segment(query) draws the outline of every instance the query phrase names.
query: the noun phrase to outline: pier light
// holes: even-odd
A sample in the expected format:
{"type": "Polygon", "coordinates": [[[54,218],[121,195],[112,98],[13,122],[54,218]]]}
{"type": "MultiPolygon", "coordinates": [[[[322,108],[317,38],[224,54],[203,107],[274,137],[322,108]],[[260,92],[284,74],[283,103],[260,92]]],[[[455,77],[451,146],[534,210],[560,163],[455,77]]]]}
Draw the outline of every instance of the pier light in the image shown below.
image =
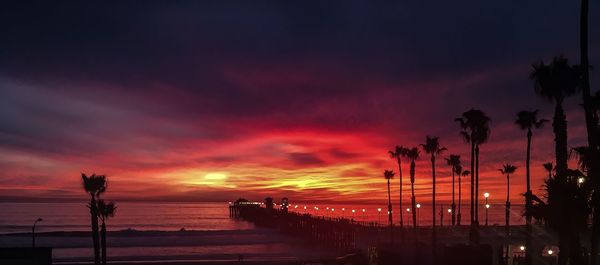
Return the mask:
{"type": "Polygon", "coordinates": [[[490,204],[486,204],[485,206],[486,208],[490,208],[490,204]]]}
{"type": "Polygon", "coordinates": [[[391,211],[388,210],[387,213],[389,216],[391,213],[391,211]]]}
{"type": "Polygon", "coordinates": [[[367,210],[363,209],[362,208],[362,212],[365,212],[367,210]]]}
{"type": "Polygon", "coordinates": [[[345,211],[345,208],[342,208],[342,211],[345,211]]]}
{"type": "Polygon", "coordinates": [[[551,249],[550,248],[547,252],[548,255],[552,255],[553,254],[553,250],[551,249]]]}
{"type": "Polygon", "coordinates": [[[293,208],[297,209],[298,207],[298,205],[294,205],[296,206],[293,208]]]}
{"type": "Polygon", "coordinates": [[[355,211],[356,210],[352,209],[352,213],[355,213],[355,211]]]}
{"type": "Polygon", "coordinates": [[[331,208],[332,213],[335,209],[333,208],[331,208]]]}
{"type": "Polygon", "coordinates": [[[377,212],[381,212],[381,208],[376,209],[379,211],[377,212]]]}
{"type": "Polygon", "coordinates": [[[579,184],[583,184],[585,181],[584,177],[579,177],[577,181],[578,181],[579,184]]]}
{"type": "Polygon", "coordinates": [[[307,208],[307,206],[304,206],[304,210],[308,209],[307,208]]]}
{"type": "Polygon", "coordinates": [[[522,245],[519,247],[521,251],[524,251],[525,250],[525,246],[522,245]]]}
{"type": "Polygon", "coordinates": [[[490,194],[487,192],[485,192],[484,195],[485,198],[489,198],[490,194]]]}
{"type": "Polygon", "coordinates": [[[329,210],[329,207],[326,207],[326,210],[329,210]]]}
{"type": "Polygon", "coordinates": [[[419,203],[417,203],[416,206],[416,208],[421,208],[421,204],[419,203]]]}
{"type": "Polygon", "coordinates": [[[410,212],[410,208],[407,208],[406,211],[409,212],[410,212]]]}
{"type": "Polygon", "coordinates": [[[449,212],[447,213],[452,213],[452,209],[450,208],[446,210],[449,212]]]}

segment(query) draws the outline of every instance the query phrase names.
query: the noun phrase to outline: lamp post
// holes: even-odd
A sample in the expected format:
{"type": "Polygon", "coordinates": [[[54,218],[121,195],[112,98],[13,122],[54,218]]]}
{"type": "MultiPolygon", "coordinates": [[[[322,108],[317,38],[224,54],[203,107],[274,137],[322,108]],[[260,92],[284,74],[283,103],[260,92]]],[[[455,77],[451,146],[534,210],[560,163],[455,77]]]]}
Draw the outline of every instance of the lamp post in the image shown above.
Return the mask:
{"type": "Polygon", "coordinates": [[[363,221],[366,222],[365,211],[366,211],[363,207],[362,211],[363,215],[363,221]]]}
{"type": "Polygon", "coordinates": [[[485,203],[485,216],[486,214],[485,221],[485,226],[488,226],[488,210],[490,206],[488,202],[488,199],[490,195],[488,192],[486,192],[484,193],[485,203]]]}
{"type": "Polygon", "coordinates": [[[421,204],[419,203],[416,204],[417,212],[417,219],[416,226],[420,225],[419,224],[419,218],[420,214],[419,214],[420,212],[421,204]]]}
{"type": "Polygon", "coordinates": [[[342,219],[345,218],[345,208],[340,209],[342,210],[342,219]]]}
{"type": "Polygon", "coordinates": [[[381,224],[380,217],[381,212],[381,208],[379,208],[377,209],[378,213],[378,224],[381,224]]]}
{"type": "Polygon", "coordinates": [[[35,248],[35,228],[37,223],[43,221],[43,219],[42,218],[38,218],[33,224],[32,229],[32,247],[35,248]]]}
{"type": "MultiPolygon", "coordinates": [[[[452,209],[451,208],[447,208],[449,209],[447,210],[450,216],[452,215],[452,209]]],[[[448,219],[449,223],[449,226],[452,226],[452,222],[451,218],[448,219]]]]}
{"type": "Polygon", "coordinates": [[[352,209],[352,219],[354,222],[354,219],[355,209],[352,209]]]}

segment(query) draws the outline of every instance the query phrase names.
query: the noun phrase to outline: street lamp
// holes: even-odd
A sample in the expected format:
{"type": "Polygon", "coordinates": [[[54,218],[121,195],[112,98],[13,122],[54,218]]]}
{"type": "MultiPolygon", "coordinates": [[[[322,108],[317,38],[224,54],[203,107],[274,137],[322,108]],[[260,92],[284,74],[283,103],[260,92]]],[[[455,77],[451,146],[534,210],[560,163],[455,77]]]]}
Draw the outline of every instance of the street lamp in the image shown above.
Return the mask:
{"type": "Polygon", "coordinates": [[[486,192],[484,193],[485,203],[485,211],[486,217],[485,222],[485,226],[488,226],[488,210],[490,206],[488,202],[488,199],[490,195],[488,192],[486,192]]]}
{"type": "Polygon", "coordinates": [[[355,209],[352,209],[352,220],[354,220],[355,209]]]}
{"type": "Polygon", "coordinates": [[[43,221],[43,219],[41,218],[39,218],[35,221],[34,222],[32,228],[32,245],[34,249],[35,247],[35,228],[37,223],[43,221]]]}
{"type": "Polygon", "coordinates": [[[379,208],[377,209],[378,213],[378,224],[381,224],[380,216],[381,212],[381,208],[379,208]]]}
{"type": "Polygon", "coordinates": [[[366,211],[363,207],[362,211],[363,215],[363,221],[366,221],[365,212],[366,211]]]}
{"type": "Polygon", "coordinates": [[[416,226],[418,226],[419,222],[419,218],[420,214],[419,214],[420,212],[421,204],[419,203],[416,204],[417,212],[417,219],[416,226]]]}
{"type": "Polygon", "coordinates": [[[342,218],[346,217],[345,216],[345,208],[342,208],[342,218]]]}
{"type": "MultiPolygon", "coordinates": [[[[452,215],[452,210],[453,209],[449,208],[447,210],[450,216],[452,215]]],[[[452,225],[451,220],[452,222],[451,218],[448,219],[449,223],[449,227],[450,226],[452,225]]]]}

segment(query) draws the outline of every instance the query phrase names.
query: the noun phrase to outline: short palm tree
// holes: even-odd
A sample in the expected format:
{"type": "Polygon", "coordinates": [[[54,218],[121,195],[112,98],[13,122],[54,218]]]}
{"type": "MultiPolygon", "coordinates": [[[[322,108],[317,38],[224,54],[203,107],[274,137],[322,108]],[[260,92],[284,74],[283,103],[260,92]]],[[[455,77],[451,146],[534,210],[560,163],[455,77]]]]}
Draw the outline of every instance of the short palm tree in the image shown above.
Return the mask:
{"type": "Polygon", "coordinates": [[[554,169],[553,164],[552,162],[548,162],[543,164],[544,169],[548,172],[548,178],[551,178],[552,177],[552,173],[553,169],[554,169]]]}
{"type": "Polygon", "coordinates": [[[410,171],[411,193],[411,211],[412,215],[413,227],[416,228],[417,226],[416,208],[416,204],[415,189],[414,190],[415,182],[415,174],[416,166],[415,161],[419,158],[420,152],[418,148],[417,147],[413,147],[407,151],[407,157],[411,162],[410,167],[410,171]]]}
{"type": "Polygon", "coordinates": [[[459,174],[459,186],[458,205],[457,223],[460,227],[461,223],[461,217],[462,219],[461,210],[461,203],[462,205],[461,192],[462,187],[461,184],[461,180],[463,177],[467,177],[470,175],[470,171],[468,170],[462,170],[462,166],[458,166],[456,172],[458,176],[459,174]]]}
{"type": "MultiPolygon", "coordinates": [[[[408,149],[402,146],[396,146],[394,151],[388,151],[390,158],[397,160],[398,166],[399,188],[399,209],[404,209],[402,208],[403,190],[403,178],[401,162],[401,158],[406,157],[407,150],[408,149]]],[[[403,211],[401,210],[399,211],[400,217],[400,226],[402,229],[403,225],[403,211]]]]}
{"type": "MultiPolygon", "coordinates": [[[[521,129],[527,131],[527,139],[526,162],[526,191],[525,196],[526,200],[525,207],[526,209],[531,207],[532,203],[532,196],[528,196],[531,194],[530,177],[530,161],[532,133],[532,128],[538,129],[543,127],[543,125],[549,120],[542,119],[538,119],[538,109],[533,111],[521,111],[517,113],[517,119],[515,122],[519,127],[521,129]]],[[[532,236],[531,215],[526,215],[526,249],[532,249],[532,236]]],[[[526,264],[532,264],[532,259],[531,255],[527,255],[526,258],[526,264]]],[[[526,210],[526,213],[531,212],[526,210]]],[[[526,252],[528,254],[531,252],[526,252]]]]}
{"type": "Polygon", "coordinates": [[[388,217],[390,229],[390,235],[391,241],[393,244],[393,223],[391,197],[390,185],[390,181],[394,178],[395,173],[391,170],[385,170],[384,173],[384,177],[387,181],[388,201],[388,217]]]}
{"type": "Polygon", "coordinates": [[[517,167],[513,165],[508,164],[504,164],[502,169],[497,169],[504,175],[506,175],[507,181],[507,194],[505,216],[505,221],[506,229],[507,237],[509,232],[510,216],[510,205],[511,207],[510,198],[510,174],[512,174],[516,171],[517,167]]]}
{"type": "Polygon", "coordinates": [[[90,202],[88,206],[90,210],[91,219],[92,235],[93,244],[94,250],[94,262],[96,265],[100,264],[100,251],[98,229],[98,215],[97,200],[101,193],[105,192],[107,186],[106,177],[103,175],[99,175],[93,174],[89,177],[82,173],[83,188],[90,196],[90,202]]]}
{"type": "MultiPolygon", "coordinates": [[[[451,167],[452,175],[452,195],[451,214],[452,214],[451,218],[452,218],[451,222],[453,226],[456,225],[456,213],[455,192],[455,174],[457,174],[457,170],[460,165],[461,167],[460,155],[453,155],[451,154],[446,160],[447,164],[451,167]]],[[[460,171],[459,174],[458,172],[460,180],[460,171]]]]}
{"type": "Polygon", "coordinates": [[[102,222],[101,226],[102,258],[102,264],[105,265],[107,264],[107,253],[106,232],[106,224],[105,224],[107,219],[112,217],[115,215],[116,207],[114,203],[112,202],[107,203],[103,200],[98,200],[98,210],[100,218],[102,222]]]}
{"type": "Polygon", "coordinates": [[[420,145],[425,152],[425,153],[430,155],[430,159],[432,171],[432,214],[433,218],[432,229],[432,248],[433,252],[434,264],[435,264],[436,253],[435,253],[437,237],[436,236],[436,183],[436,171],[435,166],[436,156],[447,150],[445,147],[441,147],[439,141],[439,137],[434,137],[426,136],[426,142],[420,145]]]}

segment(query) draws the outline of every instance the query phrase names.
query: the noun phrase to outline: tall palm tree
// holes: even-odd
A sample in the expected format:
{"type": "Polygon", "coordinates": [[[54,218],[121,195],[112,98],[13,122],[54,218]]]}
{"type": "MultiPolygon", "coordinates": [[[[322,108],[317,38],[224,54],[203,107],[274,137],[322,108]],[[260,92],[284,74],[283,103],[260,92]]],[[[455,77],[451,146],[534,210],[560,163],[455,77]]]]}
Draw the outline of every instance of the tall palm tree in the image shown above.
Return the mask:
{"type": "Polygon", "coordinates": [[[553,169],[554,169],[553,164],[552,162],[548,162],[543,164],[544,169],[548,172],[548,178],[551,178],[552,177],[552,173],[553,169]]]}
{"type": "MultiPolygon", "coordinates": [[[[451,223],[453,227],[456,223],[456,214],[455,193],[455,174],[457,174],[457,170],[460,165],[461,167],[460,155],[452,155],[452,154],[446,159],[447,165],[451,166],[452,176],[452,191],[451,218],[451,223]]],[[[460,171],[459,174],[459,181],[460,179],[460,171]]]]}
{"type": "Polygon", "coordinates": [[[458,205],[457,224],[459,227],[461,224],[461,217],[462,219],[461,212],[461,200],[462,202],[461,195],[461,191],[462,187],[461,182],[461,178],[469,176],[471,172],[468,170],[462,170],[462,166],[458,166],[457,169],[456,173],[459,175],[459,188],[458,205]]]}
{"type": "Polygon", "coordinates": [[[391,199],[390,182],[392,178],[393,180],[395,173],[391,170],[385,170],[384,173],[384,177],[387,181],[388,199],[388,217],[390,229],[390,236],[392,244],[393,244],[393,227],[392,208],[391,199]]]}
{"type": "Polygon", "coordinates": [[[426,136],[426,140],[425,143],[420,145],[425,152],[425,153],[430,155],[430,159],[432,171],[432,214],[433,218],[432,225],[432,249],[433,251],[434,265],[436,256],[435,249],[437,237],[436,236],[436,183],[436,171],[435,166],[436,156],[447,150],[445,147],[441,147],[439,141],[439,137],[434,137],[426,136]]]}
{"type": "Polygon", "coordinates": [[[102,264],[105,265],[107,264],[107,256],[106,235],[106,225],[105,223],[107,219],[112,217],[115,215],[116,207],[114,203],[112,202],[107,203],[103,200],[98,200],[97,205],[98,203],[98,210],[100,218],[102,222],[101,226],[102,258],[102,264]]]}
{"type": "Polygon", "coordinates": [[[510,174],[512,174],[516,171],[517,167],[513,165],[509,164],[504,164],[502,169],[497,169],[504,175],[506,175],[507,181],[507,194],[505,216],[506,234],[508,237],[509,231],[510,219],[510,205],[511,207],[510,198],[510,174]]]}
{"type": "Polygon", "coordinates": [[[415,180],[415,168],[416,166],[415,161],[419,158],[420,152],[418,148],[417,147],[413,147],[407,151],[407,157],[411,162],[410,167],[410,171],[411,193],[411,207],[413,226],[415,229],[417,226],[416,205],[415,188],[414,190],[415,180]]]}
{"type": "MultiPolygon", "coordinates": [[[[533,111],[521,111],[517,113],[517,118],[515,122],[521,129],[527,131],[527,139],[526,162],[526,194],[525,192],[526,203],[525,204],[526,208],[530,208],[532,204],[532,196],[528,196],[531,194],[530,177],[530,158],[531,150],[532,128],[538,129],[543,127],[543,125],[549,120],[542,119],[538,119],[537,115],[539,110],[535,110],[533,111]]],[[[531,215],[527,214],[526,217],[526,249],[532,249],[532,236],[531,215]]],[[[532,264],[531,252],[528,251],[526,257],[526,264],[532,264]]],[[[526,213],[531,212],[526,210],[526,213]]]]}
{"type": "Polygon", "coordinates": [[[98,215],[97,200],[101,194],[105,191],[107,187],[107,183],[105,175],[99,175],[93,174],[89,177],[82,173],[81,175],[83,183],[83,187],[86,192],[90,195],[90,202],[88,206],[90,210],[91,219],[92,235],[93,244],[94,250],[94,262],[96,265],[100,264],[100,254],[98,228],[98,215]]]}
{"type": "Polygon", "coordinates": [[[490,133],[490,129],[489,124],[491,119],[481,110],[471,109],[463,113],[461,117],[455,119],[459,124],[462,130],[460,133],[465,141],[471,144],[471,207],[470,211],[472,228],[471,230],[470,237],[472,243],[478,243],[478,235],[475,227],[479,225],[478,218],[478,206],[479,174],[479,146],[488,140],[490,133]]]}
{"type": "Polygon", "coordinates": [[[555,109],[552,126],[555,137],[556,171],[558,177],[563,178],[567,168],[568,155],[567,142],[567,126],[566,117],[563,106],[564,100],[569,96],[573,95],[577,90],[579,82],[578,70],[569,64],[568,59],[561,56],[554,58],[551,64],[546,65],[543,61],[533,64],[533,70],[529,76],[534,82],[534,88],[536,93],[542,97],[547,99],[555,103],[555,109]]]}
{"type": "MultiPolygon", "coordinates": [[[[390,158],[395,159],[397,160],[398,166],[399,188],[399,209],[403,209],[402,207],[402,203],[403,195],[402,197],[403,189],[403,179],[402,168],[401,163],[402,165],[401,159],[402,157],[406,157],[407,150],[408,149],[402,146],[396,146],[394,151],[388,151],[390,158]]],[[[403,228],[403,211],[401,210],[399,211],[400,217],[400,227],[403,228]]]]}
{"type": "MultiPolygon", "coordinates": [[[[590,158],[593,162],[589,169],[588,176],[594,179],[599,178],[600,168],[600,142],[598,138],[598,116],[593,107],[590,85],[589,71],[588,38],[588,27],[589,5],[589,0],[581,0],[580,21],[580,47],[581,87],[583,94],[584,109],[587,133],[588,147],[590,147],[590,158]]],[[[600,264],[598,257],[600,238],[600,181],[592,181],[593,188],[596,192],[592,192],[593,196],[591,204],[593,208],[592,225],[591,248],[591,265],[596,265],[600,264]]]]}

